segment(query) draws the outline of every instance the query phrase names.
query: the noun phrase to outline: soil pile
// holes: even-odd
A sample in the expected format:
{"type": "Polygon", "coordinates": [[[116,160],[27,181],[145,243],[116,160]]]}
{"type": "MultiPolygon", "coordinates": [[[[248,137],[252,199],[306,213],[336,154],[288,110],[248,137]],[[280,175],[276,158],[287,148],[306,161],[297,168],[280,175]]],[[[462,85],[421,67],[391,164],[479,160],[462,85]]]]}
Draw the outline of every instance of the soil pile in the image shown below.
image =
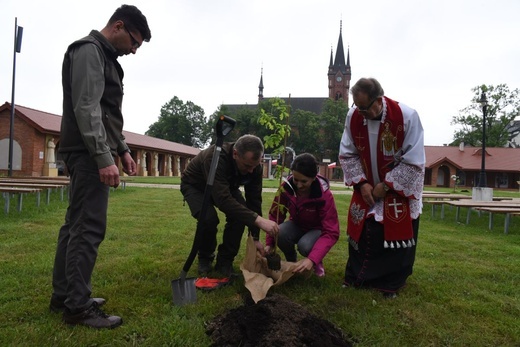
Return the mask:
{"type": "Polygon", "coordinates": [[[277,346],[290,347],[317,347],[352,346],[341,330],[328,321],[322,319],[310,313],[301,306],[280,295],[271,295],[255,304],[252,300],[247,300],[244,306],[234,309],[223,315],[215,317],[206,327],[206,332],[213,341],[212,347],[226,346],[263,347],[273,347],[277,346]]]}

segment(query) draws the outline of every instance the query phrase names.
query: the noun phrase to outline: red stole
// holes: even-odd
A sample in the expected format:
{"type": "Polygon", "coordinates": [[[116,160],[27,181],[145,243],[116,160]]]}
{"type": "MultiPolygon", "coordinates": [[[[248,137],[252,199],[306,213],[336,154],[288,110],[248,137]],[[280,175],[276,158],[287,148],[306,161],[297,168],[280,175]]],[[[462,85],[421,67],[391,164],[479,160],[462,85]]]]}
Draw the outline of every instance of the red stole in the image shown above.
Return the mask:
{"type": "MultiPolygon", "coordinates": [[[[387,111],[384,121],[380,126],[377,142],[377,164],[379,177],[384,180],[386,173],[392,170],[395,163],[394,155],[401,149],[405,137],[402,111],[397,102],[385,97],[387,111]]],[[[384,231],[385,241],[407,241],[413,238],[412,220],[410,216],[409,200],[392,189],[386,193],[384,200],[384,231]]],[[[363,116],[356,109],[350,123],[351,133],[358,151],[363,169],[369,183],[374,187],[374,182],[371,164],[371,158],[368,129],[363,116]]],[[[359,190],[355,190],[351,202],[348,218],[348,235],[356,244],[360,237],[367,214],[370,208],[364,201],[359,190]]],[[[391,181],[388,185],[393,189],[391,181]]]]}

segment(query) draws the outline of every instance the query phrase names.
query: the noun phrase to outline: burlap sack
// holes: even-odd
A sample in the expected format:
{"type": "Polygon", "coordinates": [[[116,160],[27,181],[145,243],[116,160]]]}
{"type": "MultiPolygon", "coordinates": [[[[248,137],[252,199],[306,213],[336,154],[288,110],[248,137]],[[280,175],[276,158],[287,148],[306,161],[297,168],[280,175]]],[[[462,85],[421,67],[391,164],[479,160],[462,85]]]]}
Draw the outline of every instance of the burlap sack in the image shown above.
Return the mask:
{"type": "MultiPolygon", "coordinates": [[[[268,267],[266,258],[262,257],[256,249],[253,238],[250,235],[247,240],[246,253],[245,257],[240,267],[244,277],[246,287],[251,293],[253,299],[256,303],[266,297],[268,291],[272,286],[279,285],[285,282],[295,275],[293,271],[297,264],[293,262],[281,261],[281,269],[277,271],[270,270],[268,267]]],[[[302,274],[305,276],[310,276],[311,271],[306,271],[302,274]]]]}

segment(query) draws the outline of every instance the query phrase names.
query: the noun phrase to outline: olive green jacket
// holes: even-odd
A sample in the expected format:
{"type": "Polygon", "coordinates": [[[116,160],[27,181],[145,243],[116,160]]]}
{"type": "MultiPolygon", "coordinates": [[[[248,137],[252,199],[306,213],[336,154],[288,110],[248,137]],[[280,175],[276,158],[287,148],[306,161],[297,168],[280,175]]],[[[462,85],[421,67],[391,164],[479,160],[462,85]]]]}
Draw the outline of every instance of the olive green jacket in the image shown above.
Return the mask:
{"type": "MultiPolygon", "coordinates": [[[[222,147],[212,189],[212,203],[229,218],[240,221],[249,227],[249,230],[256,240],[259,234],[259,228],[254,224],[257,217],[262,215],[262,178],[263,170],[261,165],[258,165],[251,174],[241,175],[238,170],[233,155],[233,149],[234,143],[225,142],[222,147]],[[233,197],[231,192],[239,189],[240,185],[244,187],[246,206],[242,204],[233,197]]],[[[209,174],[213,155],[215,149],[215,145],[213,145],[202,151],[193,159],[192,159],[183,173],[181,179],[182,184],[188,184],[204,192],[209,174]]]]}

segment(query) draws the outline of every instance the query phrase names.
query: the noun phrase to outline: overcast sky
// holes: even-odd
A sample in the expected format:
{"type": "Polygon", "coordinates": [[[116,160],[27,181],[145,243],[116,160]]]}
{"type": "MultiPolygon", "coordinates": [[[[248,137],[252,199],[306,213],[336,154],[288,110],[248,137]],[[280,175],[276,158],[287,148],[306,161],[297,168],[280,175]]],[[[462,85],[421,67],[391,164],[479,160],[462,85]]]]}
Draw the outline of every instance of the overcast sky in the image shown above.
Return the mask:
{"type": "MultiPolygon", "coordinates": [[[[158,118],[161,107],[175,96],[201,106],[209,116],[222,104],[256,104],[261,71],[263,67],[264,97],[328,97],[327,75],[331,49],[336,50],[341,20],[344,48],[350,48],[352,84],[362,77],[376,77],[381,83],[387,96],[410,106],[418,111],[425,129],[425,145],[441,145],[451,142],[456,128],[450,125],[451,118],[471,103],[473,87],[483,84],[506,84],[512,89],[520,88],[520,19],[520,0],[383,0],[361,1],[339,0],[136,0],[127,3],[138,6],[148,19],[153,38],[138,50],[137,54],[119,58],[125,72],[125,97],[123,107],[125,130],[143,134],[158,118]]],[[[0,0],[0,103],[11,102],[13,67],[14,28],[15,18],[24,29],[21,53],[16,55],[16,78],[15,103],[54,114],[62,114],[61,69],[63,54],[71,42],[84,36],[92,29],[101,30],[122,0],[59,1],[55,0],[0,0]]]]}

